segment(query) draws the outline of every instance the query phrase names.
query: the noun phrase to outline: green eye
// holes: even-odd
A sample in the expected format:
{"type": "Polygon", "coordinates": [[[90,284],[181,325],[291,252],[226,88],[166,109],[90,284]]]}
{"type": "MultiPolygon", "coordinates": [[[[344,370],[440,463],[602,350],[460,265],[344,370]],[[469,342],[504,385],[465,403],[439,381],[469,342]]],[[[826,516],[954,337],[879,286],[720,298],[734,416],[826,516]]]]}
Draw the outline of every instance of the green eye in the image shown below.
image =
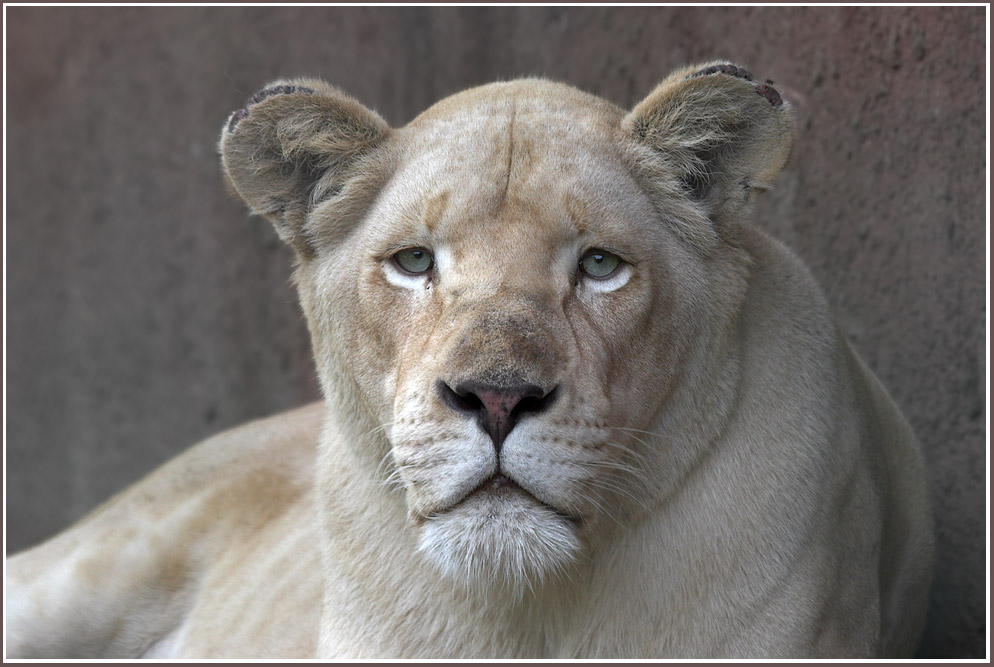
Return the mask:
{"type": "Polygon", "coordinates": [[[580,260],[579,265],[580,269],[590,277],[599,279],[606,278],[613,274],[617,269],[621,262],[620,258],[615,255],[605,251],[597,249],[593,249],[586,252],[580,260]]]}
{"type": "Polygon", "coordinates": [[[394,254],[392,259],[397,266],[403,271],[410,274],[422,274],[428,272],[433,266],[434,260],[433,256],[428,250],[419,247],[402,249],[394,254]]]}

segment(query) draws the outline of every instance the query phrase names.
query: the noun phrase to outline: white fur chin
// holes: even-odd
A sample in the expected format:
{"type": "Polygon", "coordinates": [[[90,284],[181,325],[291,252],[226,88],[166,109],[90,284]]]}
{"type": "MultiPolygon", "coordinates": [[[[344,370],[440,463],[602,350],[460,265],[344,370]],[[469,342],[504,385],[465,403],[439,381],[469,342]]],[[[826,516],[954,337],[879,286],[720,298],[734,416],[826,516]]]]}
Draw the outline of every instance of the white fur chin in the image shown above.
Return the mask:
{"type": "Polygon", "coordinates": [[[581,548],[575,527],[566,519],[521,491],[474,493],[449,511],[426,520],[420,529],[419,550],[447,576],[468,589],[483,592],[501,589],[518,596],[542,583],[546,578],[564,573],[577,557],[581,548]]]}

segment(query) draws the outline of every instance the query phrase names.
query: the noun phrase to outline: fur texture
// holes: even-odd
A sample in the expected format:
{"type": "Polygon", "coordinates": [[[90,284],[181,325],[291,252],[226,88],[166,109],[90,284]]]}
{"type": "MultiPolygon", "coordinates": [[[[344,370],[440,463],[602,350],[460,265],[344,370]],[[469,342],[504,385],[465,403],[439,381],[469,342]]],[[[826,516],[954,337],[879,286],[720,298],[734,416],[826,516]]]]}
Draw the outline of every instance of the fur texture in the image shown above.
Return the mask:
{"type": "Polygon", "coordinates": [[[254,212],[269,216],[300,259],[295,276],[326,401],[321,406],[275,418],[205,443],[129,490],[68,533],[8,561],[8,647],[12,656],[85,657],[148,654],[184,657],[307,656],[369,658],[709,658],[906,657],[913,653],[923,624],[933,556],[931,519],[918,444],[893,402],[839,334],[819,289],[797,257],[744,221],[752,193],[769,188],[792,148],[790,108],[772,85],[733,65],[716,61],[674,72],[630,112],[561,84],[531,78],[472,89],[441,101],[403,128],[393,129],[359,103],[318,80],[280,81],[268,86],[226,122],[220,145],[226,176],[254,212]]]}

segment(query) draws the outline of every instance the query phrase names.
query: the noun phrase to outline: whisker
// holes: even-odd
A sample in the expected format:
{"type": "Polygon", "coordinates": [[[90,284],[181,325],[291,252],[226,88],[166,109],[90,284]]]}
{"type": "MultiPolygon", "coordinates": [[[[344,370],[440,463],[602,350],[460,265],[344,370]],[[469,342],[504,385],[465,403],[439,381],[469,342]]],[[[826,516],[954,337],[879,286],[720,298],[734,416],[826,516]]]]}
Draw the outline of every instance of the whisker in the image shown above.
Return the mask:
{"type": "Polygon", "coordinates": [[[619,472],[628,473],[634,476],[642,475],[642,470],[634,466],[619,462],[609,461],[586,461],[578,463],[584,467],[608,470],[615,472],[619,472]]]}
{"type": "MultiPolygon", "coordinates": [[[[650,461],[648,456],[644,453],[623,445],[609,441],[605,441],[600,444],[609,448],[613,451],[620,452],[622,456],[632,459],[637,463],[647,468],[650,461]]],[[[639,441],[648,448],[648,445],[637,438],[630,436],[639,441]]]]}
{"type": "Polygon", "coordinates": [[[643,469],[623,463],[614,461],[580,461],[573,464],[589,469],[603,469],[612,474],[608,478],[591,478],[586,481],[593,488],[609,491],[634,503],[643,509],[648,509],[646,502],[630,489],[630,482],[634,482],[639,490],[647,490],[648,484],[648,479],[643,469]]]}
{"type": "Polygon", "coordinates": [[[610,491],[634,503],[643,509],[648,509],[647,503],[633,494],[625,485],[605,480],[594,480],[592,487],[610,491]]]}
{"type": "Polygon", "coordinates": [[[587,500],[597,509],[598,513],[606,517],[621,527],[625,528],[624,524],[615,516],[615,514],[607,509],[600,500],[594,497],[588,497],[587,500]]]}
{"type": "Polygon", "coordinates": [[[400,490],[404,489],[405,485],[400,475],[400,469],[394,471],[382,481],[383,485],[393,490],[400,490]]]}
{"type": "Polygon", "coordinates": [[[388,461],[393,458],[393,453],[392,449],[388,449],[387,451],[381,459],[376,469],[376,473],[377,477],[381,477],[386,472],[388,465],[388,461]]]}
{"type": "Polygon", "coordinates": [[[664,434],[661,433],[626,427],[614,426],[608,426],[608,428],[616,430],[620,430],[630,432],[640,433],[652,436],[659,437],[663,437],[664,434]]]}
{"type": "Polygon", "coordinates": [[[382,424],[373,428],[366,433],[364,437],[376,434],[378,432],[385,432],[389,428],[393,426],[393,422],[389,421],[382,424]]]}

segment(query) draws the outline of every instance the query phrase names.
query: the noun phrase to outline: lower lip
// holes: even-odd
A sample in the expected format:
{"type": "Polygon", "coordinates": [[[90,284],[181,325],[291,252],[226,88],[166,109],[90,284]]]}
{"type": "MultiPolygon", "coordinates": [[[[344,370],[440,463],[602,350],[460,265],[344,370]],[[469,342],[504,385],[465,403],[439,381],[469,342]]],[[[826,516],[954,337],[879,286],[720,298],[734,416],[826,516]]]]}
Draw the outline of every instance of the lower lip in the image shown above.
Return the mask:
{"type": "MultiPolygon", "coordinates": [[[[526,494],[552,511],[558,516],[578,529],[582,527],[583,523],[582,517],[572,516],[564,513],[558,509],[539,500],[532,494],[526,490],[511,478],[501,473],[497,473],[483,482],[467,495],[466,497],[479,493],[488,492],[504,495],[516,490],[526,494]]],[[[421,527],[426,521],[446,512],[429,514],[415,516],[415,524],[421,527]]]]}
{"type": "Polygon", "coordinates": [[[482,484],[478,489],[489,488],[497,490],[514,489],[521,489],[520,485],[510,478],[501,473],[497,473],[482,484]]]}

